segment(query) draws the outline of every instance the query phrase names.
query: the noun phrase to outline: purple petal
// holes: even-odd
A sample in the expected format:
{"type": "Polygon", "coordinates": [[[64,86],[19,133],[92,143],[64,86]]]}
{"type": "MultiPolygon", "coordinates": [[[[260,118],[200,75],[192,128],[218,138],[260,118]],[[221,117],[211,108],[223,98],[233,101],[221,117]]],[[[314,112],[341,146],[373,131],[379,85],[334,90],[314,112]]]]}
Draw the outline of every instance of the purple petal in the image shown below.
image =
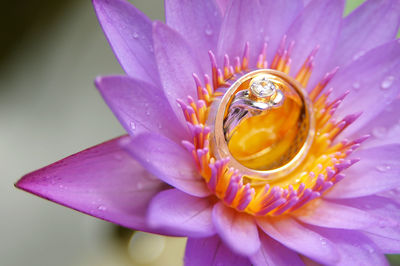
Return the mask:
{"type": "Polygon", "coordinates": [[[395,39],[400,23],[400,2],[396,0],[384,0],[380,1],[372,0],[368,0],[348,16],[344,20],[339,39],[330,63],[332,68],[343,65],[353,60],[367,51],[375,47],[395,39]]]}
{"type": "Polygon", "coordinates": [[[160,230],[155,230],[147,225],[146,214],[150,200],[159,192],[166,188],[165,184],[145,171],[128,153],[121,149],[118,143],[121,138],[117,138],[71,156],[27,175],[18,181],[15,185],[19,188],[60,204],[90,215],[136,230],[158,233],[166,233],[160,230]]]}
{"type": "Polygon", "coordinates": [[[96,84],[106,102],[124,127],[132,136],[145,132],[153,132],[164,135],[171,139],[179,142],[183,139],[187,137],[187,131],[178,120],[170,106],[161,89],[142,81],[138,81],[126,76],[109,76],[96,79],[96,84]]]}
{"type": "Polygon", "coordinates": [[[393,254],[400,253],[400,239],[389,235],[385,237],[384,236],[380,236],[375,234],[366,232],[367,233],[363,233],[380,248],[380,250],[386,254],[393,254]]]}
{"type": "Polygon", "coordinates": [[[206,237],[214,235],[215,231],[212,219],[212,208],[213,206],[208,198],[198,198],[189,195],[176,189],[163,191],[156,195],[151,202],[148,213],[148,222],[152,227],[162,229],[169,232],[176,232],[177,235],[182,235],[192,237],[206,237]]]}
{"type": "Polygon", "coordinates": [[[370,213],[380,219],[380,223],[374,226],[364,229],[364,231],[369,232],[368,236],[376,242],[380,248],[384,247],[384,251],[389,253],[398,252],[400,249],[400,204],[389,198],[374,195],[360,198],[335,200],[338,202],[370,213]]]}
{"type": "Polygon", "coordinates": [[[250,43],[250,62],[251,66],[255,65],[258,56],[262,49],[264,42],[268,42],[268,50],[267,57],[270,63],[277,48],[285,32],[293,20],[300,11],[303,6],[301,0],[292,0],[278,1],[270,0],[252,1],[241,0],[237,1],[233,1],[231,6],[228,9],[221,28],[218,46],[218,54],[220,59],[227,53],[232,59],[236,56],[242,56],[246,42],[250,43]]]}
{"type": "Polygon", "coordinates": [[[192,157],[184,148],[167,138],[160,135],[152,134],[141,134],[134,138],[125,140],[121,143],[132,155],[139,162],[151,173],[167,183],[193,196],[204,197],[210,195],[210,192],[206,186],[205,182],[200,175],[194,163],[194,159],[192,157]]]}
{"type": "Polygon", "coordinates": [[[291,218],[285,217],[284,219],[276,220],[264,218],[257,219],[258,224],[265,233],[289,248],[323,264],[335,264],[339,259],[339,255],[335,247],[330,241],[314,231],[305,227],[291,218]]]}
{"type": "Polygon", "coordinates": [[[205,73],[211,74],[210,62],[207,59],[209,50],[216,51],[217,42],[222,20],[221,12],[214,1],[194,0],[196,1],[180,0],[166,0],[165,3],[166,21],[167,25],[174,29],[184,37],[187,42],[197,54],[198,57],[205,73]]]}
{"type": "Polygon", "coordinates": [[[291,74],[295,76],[302,66],[306,59],[314,49],[318,46],[320,47],[315,57],[315,66],[309,83],[312,87],[326,72],[332,69],[326,69],[330,56],[335,46],[336,40],[339,34],[344,6],[344,0],[338,0],[334,1],[328,0],[313,0],[305,7],[300,15],[293,22],[286,34],[288,42],[294,41],[295,43],[291,56],[292,61],[291,74]]]}
{"type": "Polygon", "coordinates": [[[152,27],[151,22],[142,12],[126,1],[122,0],[115,0],[111,1],[103,0],[93,0],[93,5],[99,21],[108,40],[122,67],[127,74],[138,79],[146,81],[155,85],[160,85],[159,77],[152,46],[152,27]]]}
{"type": "Polygon", "coordinates": [[[364,144],[363,142],[363,147],[369,147],[386,145],[391,144],[400,143],[400,122],[399,118],[400,110],[400,99],[397,97],[394,101],[383,110],[379,115],[379,119],[374,119],[368,123],[364,124],[362,128],[357,131],[357,135],[370,135],[370,138],[364,144]]]}
{"type": "Polygon", "coordinates": [[[360,162],[346,170],[346,178],[345,178],[334,186],[325,196],[329,198],[353,198],[366,196],[389,190],[400,186],[400,163],[399,159],[400,149],[400,144],[372,148],[358,151],[353,155],[361,158],[360,162]]]}
{"type": "Polygon", "coordinates": [[[264,19],[263,24],[265,28],[265,34],[267,37],[268,48],[267,55],[268,62],[272,62],[274,56],[282,39],[284,34],[288,29],[291,24],[303,9],[303,4],[301,0],[260,0],[261,5],[263,13],[268,15],[263,16],[264,19]]]}
{"type": "Polygon", "coordinates": [[[192,73],[200,75],[203,73],[199,62],[193,51],[180,34],[160,22],[155,22],[153,25],[153,33],[155,54],[160,74],[162,84],[167,98],[173,109],[179,118],[185,123],[182,111],[175,100],[182,99],[186,100],[187,96],[196,97],[196,88],[192,73]]]}
{"type": "Polygon", "coordinates": [[[382,221],[386,219],[390,219],[400,223],[400,204],[389,198],[384,197],[375,195],[364,197],[359,198],[333,200],[340,204],[349,206],[369,213],[375,216],[380,218],[382,221]]]}
{"type": "Polygon", "coordinates": [[[262,46],[266,36],[261,35],[260,30],[264,31],[262,11],[261,10],[261,4],[257,1],[238,0],[232,2],[227,11],[222,24],[218,42],[218,50],[217,48],[218,59],[221,60],[225,54],[229,55],[232,61],[237,56],[242,56],[246,42],[250,42],[251,47],[250,62],[251,67],[255,66],[258,53],[262,51],[262,46]]]}
{"type": "Polygon", "coordinates": [[[346,91],[350,91],[337,110],[336,115],[340,117],[360,112],[363,112],[360,118],[355,121],[352,125],[345,130],[342,136],[347,137],[356,132],[363,126],[371,121],[379,115],[396,97],[400,91],[400,43],[397,41],[393,41],[372,50],[339,71],[327,86],[334,88],[332,95],[332,99],[339,97],[346,91]]]}
{"type": "Polygon", "coordinates": [[[261,246],[260,250],[256,254],[251,257],[251,261],[255,266],[274,265],[292,265],[290,266],[304,265],[304,262],[300,258],[297,253],[296,253],[264,234],[260,234],[261,246]]]}
{"type": "Polygon", "coordinates": [[[317,207],[313,208],[303,213],[301,211],[295,218],[305,223],[322,227],[332,228],[351,229],[363,229],[372,226],[378,225],[378,219],[367,212],[363,211],[359,209],[336,203],[331,202],[324,200],[319,200],[317,207]]]}
{"type": "Polygon", "coordinates": [[[388,265],[387,261],[380,248],[376,245],[362,233],[352,230],[335,230],[323,228],[311,227],[318,233],[325,238],[330,240],[335,246],[339,254],[340,260],[336,265],[388,265]]]}
{"type": "Polygon", "coordinates": [[[222,202],[218,202],[214,207],[213,212],[213,220],[217,231],[224,242],[236,253],[246,256],[253,255],[259,250],[260,246],[260,240],[258,235],[257,228],[254,218],[244,213],[240,213],[237,211],[224,205],[222,202]]]}
{"type": "Polygon", "coordinates": [[[203,266],[207,265],[236,266],[249,266],[251,265],[250,261],[246,258],[232,252],[221,240],[218,236],[212,236],[214,237],[198,239],[194,238],[189,238],[187,242],[185,254],[184,261],[185,266],[203,266]]]}
{"type": "Polygon", "coordinates": [[[215,0],[215,1],[219,8],[221,13],[224,16],[225,15],[230,3],[231,3],[231,0],[215,0]]]}

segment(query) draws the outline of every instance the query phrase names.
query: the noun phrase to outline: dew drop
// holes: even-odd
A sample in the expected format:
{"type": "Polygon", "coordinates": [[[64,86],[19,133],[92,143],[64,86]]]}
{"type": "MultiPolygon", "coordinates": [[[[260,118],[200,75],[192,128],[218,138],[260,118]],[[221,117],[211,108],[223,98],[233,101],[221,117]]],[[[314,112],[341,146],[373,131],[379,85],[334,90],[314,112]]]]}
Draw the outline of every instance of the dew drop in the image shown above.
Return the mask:
{"type": "Polygon", "coordinates": [[[321,243],[324,247],[326,244],[326,239],[324,238],[320,238],[321,243]]]}
{"type": "Polygon", "coordinates": [[[146,110],[146,115],[149,116],[150,114],[150,110],[146,110]]]}
{"type": "Polygon", "coordinates": [[[130,126],[133,131],[137,130],[136,129],[136,124],[132,121],[131,123],[130,121],[130,126]]]}
{"type": "Polygon", "coordinates": [[[378,166],[376,168],[378,171],[383,173],[384,172],[391,170],[391,166],[386,164],[378,166]]]}
{"type": "Polygon", "coordinates": [[[137,39],[139,36],[137,32],[134,32],[132,35],[134,39],[137,39]]]}
{"type": "Polygon", "coordinates": [[[361,84],[360,86],[360,82],[354,82],[352,85],[353,89],[357,91],[359,91],[361,84]]]}
{"type": "Polygon", "coordinates": [[[365,54],[365,51],[360,51],[353,56],[353,60],[356,60],[361,57],[365,54]]]}
{"type": "Polygon", "coordinates": [[[104,211],[108,209],[103,205],[100,205],[100,207],[99,205],[97,209],[101,211],[104,211]]]}
{"type": "Polygon", "coordinates": [[[372,132],[371,132],[374,137],[378,138],[382,138],[386,136],[387,132],[386,128],[382,127],[377,127],[373,129],[372,132]]]}
{"type": "Polygon", "coordinates": [[[211,36],[213,33],[213,31],[210,25],[209,24],[206,26],[205,33],[207,36],[211,36]]]}
{"type": "Polygon", "coordinates": [[[375,252],[373,248],[369,246],[367,247],[367,251],[371,254],[375,252]]]}
{"type": "Polygon", "coordinates": [[[386,228],[387,227],[387,223],[385,221],[381,220],[380,219],[379,223],[378,223],[380,228],[386,228]]]}
{"type": "Polygon", "coordinates": [[[385,90],[390,88],[392,85],[395,78],[393,77],[395,76],[388,76],[382,81],[381,85],[381,89],[385,90]]]}

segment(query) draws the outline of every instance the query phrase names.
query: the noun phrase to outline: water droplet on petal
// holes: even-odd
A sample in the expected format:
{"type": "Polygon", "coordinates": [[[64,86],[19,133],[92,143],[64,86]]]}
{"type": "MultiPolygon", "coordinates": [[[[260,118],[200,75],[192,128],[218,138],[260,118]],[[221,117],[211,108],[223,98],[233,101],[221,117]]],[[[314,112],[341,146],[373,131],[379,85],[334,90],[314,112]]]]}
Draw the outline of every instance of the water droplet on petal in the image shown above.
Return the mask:
{"type": "Polygon", "coordinates": [[[367,249],[370,254],[371,252],[371,254],[375,252],[373,248],[369,246],[368,245],[367,249]]]}
{"type": "Polygon", "coordinates": [[[381,85],[381,89],[385,90],[390,88],[392,85],[395,78],[393,77],[395,76],[389,76],[387,77],[382,81],[381,85]]]}
{"type": "Polygon", "coordinates": [[[365,54],[365,51],[360,51],[353,56],[353,60],[356,60],[365,54]]]}
{"type": "Polygon", "coordinates": [[[352,86],[355,91],[359,91],[361,84],[360,86],[360,82],[354,82],[352,85],[352,86]]]}
{"type": "Polygon", "coordinates": [[[213,33],[213,31],[210,25],[209,24],[206,26],[205,33],[207,36],[211,36],[213,33]]]}
{"type": "Polygon", "coordinates": [[[380,172],[385,172],[391,170],[391,166],[386,164],[382,165],[380,165],[375,168],[380,172]]]}
{"type": "Polygon", "coordinates": [[[134,39],[137,39],[139,36],[137,32],[134,32],[132,36],[133,36],[134,39]]]}
{"type": "Polygon", "coordinates": [[[100,205],[100,207],[99,205],[97,209],[101,211],[104,211],[108,209],[103,205],[100,205]]]}
{"type": "Polygon", "coordinates": [[[133,131],[137,130],[136,129],[136,124],[132,121],[131,123],[130,121],[130,126],[133,131]]]}
{"type": "Polygon", "coordinates": [[[374,137],[378,138],[382,138],[386,136],[387,132],[386,128],[382,127],[377,127],[373,129],[372,132],[371,132],[374,137]]]}

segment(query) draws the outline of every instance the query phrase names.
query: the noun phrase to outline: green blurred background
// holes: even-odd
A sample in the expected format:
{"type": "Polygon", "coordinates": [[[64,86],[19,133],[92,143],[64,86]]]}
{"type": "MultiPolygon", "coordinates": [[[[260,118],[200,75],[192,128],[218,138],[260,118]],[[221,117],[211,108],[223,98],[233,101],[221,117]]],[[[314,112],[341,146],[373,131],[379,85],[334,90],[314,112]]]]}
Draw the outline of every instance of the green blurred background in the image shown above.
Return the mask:
{"type": "MultiPolygon", "coordinates": [[[[12,185],[20,176],[85,148],[121,134],[123,130],[106,106],[93,86],[93,79],[99,74],[122,73],[101,31],[89,0],[83,1],[74,0],[66,1],[43,0],[39,1],[19,0],[21,1],[1,1],[3,14],[0,18],[1,37],[0,46],[0,196],[1,217],[0,222],[0,265],[66,266],[75,265],[140,265],[129,257],[127,246],[132,231],[127,230],[59,206],[17,190],[12,185]]],[[[179,265],[183,254],[184,239],[170,239],[162,240],[143,237],[139,242],[141,248],[162,244],[164,253],[159,260],[147,265],[179,265]]],[[[131,0],[131,2],[153,19],[164,20],[162,0],[131,0]]],[[[364,1],[351,0],[347,2],[346,14],[364,1]]],[[[400,265],[400,257],[390,256],[392,265],[400,265]]]]}

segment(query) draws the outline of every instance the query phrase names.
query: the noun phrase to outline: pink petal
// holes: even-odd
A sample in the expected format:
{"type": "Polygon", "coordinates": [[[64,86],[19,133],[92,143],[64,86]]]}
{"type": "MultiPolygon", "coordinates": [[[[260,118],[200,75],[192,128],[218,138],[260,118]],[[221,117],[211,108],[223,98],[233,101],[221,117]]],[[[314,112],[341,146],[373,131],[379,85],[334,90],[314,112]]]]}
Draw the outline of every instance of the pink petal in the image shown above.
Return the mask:
{"type": "Polygon", "coordinates": [[[210,195],[210,193],[204,181],[197,170],[192,157],[184,148],[167,138],[160,135],[152,134],[141,134],[134,138],[130,139],[126,139],[121,143],[132,155],[139,162],[151,173],[167,183],[193,196],[204,197],[210,195]]]}
{"type": "Polygon", "coordinates": [[[274,265],[292,265],[290,266],[304,265],[303,261],[300,258],[297,253],[296,253],[264,234],[260,234],[261,246],[260,250],[256,254],[251,257],[251,261],[255,266],[274,265]]]}
{"type": "Polygon", "coordinates": [[[152,28],[151,21],[139,10],[125,0],[115,0],[111,1],[103,0],[93,0],[93,5],[99,21],[108,40],[122,67],[127,74],[138,79],[146,81],[155,85],[160,84],[159,77],[152,46],[152,28]]]}
{"type": "Polygon", "coordinates": [[[287,247],[308,257],[323,264],[334,264],[339,261],[339,255],[333,243],[316,232],[305,227],[293,219],[286,216],[285,218],[277,220],[262,218],[257,219],[257,223],[266,234],[278,241],[287,247]]]}
{"type": "Polygon", "coordinates": [[[275,51],[289,25],[300,11],[303,6],[301,0],[291,0],[279,1],[269,0],[253,1],[239,0],[232,2],[227,11],[223,21],[219,38],[218,49],[218,54],[220,59],[227,53],[232,59],[237,56],[242,56],[246,42],[250,43],[250,65],[255,66],[257,58],[265,42],[269,43],[267,57],[270,63],[275,51]]]}
{"type": "Polygon", "coordinates": [[[147,224],[146,217],[147,210],[150,200],[159,192],[166,188],[165,184],[145,171],[130,155],[120,148],[118,143],[121,138],[117,138],[86,150],[66,158],[51,165],[26,175],[16,183],[17,187],[24,190],[73,209],[136,230],[158,233],[167,233],[152,228],[147,224]]]}
{"type": "Polygon", "coordinates": [[[352,61],[363,53],[375,47],[395,39],[400,23],[400,2],[396,0],[383,0],[379,1],[373,0],[368,0],[348,16],[344,19],[342,28],[338,42],[331,60],[331,67],[340,66],[352,61]]]}
{"type": "Polygon", "coordinates": [[[346,177],[334,186],[325,196],[329,198],[353,198],[366,196],[389,190],[400,186],[400,163],[399,159],[400,149],[400,144],[390,145],[377,147],[358,151],[354,155],[361,159],[357,164],[345,171],[346,177]]]}
{"type": "Polygon", "coordinates": [[[400,44],[397,40],[376,48],[370,51],[355,61],[343,68],[339,70],[328,86],[334,88],[331,99],[334,99],[342,95],[345,91],[350,91],[336,112],[337,117],[343,117],[347,115],[362,112],[362,116],[358,119],[349,127],[344,132],[341,136],[346,137],[350,136],[358,131],[364,125],[373,121],[396,97],[400,92],[400,44]]]}
{"type": "Polygon", "coordinates": [[[214,1],[194,0],[195,1],[181,0],[166,0],[165,3],[166,21],[167,25],[174,29],[183,36],[187,43],[190,45],[197,55],[205,73],[211,74],[210,61],[208,60],[208,51],[211,50],[216,51],[217,42],[222,20],[221,13],[214,1]]]}
{"type": "Polygon", "coordinates": [[[106,102],[124,127],[132,136],[145,132],[152,132],[164,135],[173,140],[178,142],[187,137],[187,131],[178,120],[170,106],[161,89],[142,81],[135,80],[126,76],[111,76],[107,77],[101,77],[96,79],[96,84],[106,102]]]}
{"type": "Polygon", "coordinates": [[[339,254],[340,261],[336,265],[388,265],[387,261],[380,248],[376,245],[362,233],[352,230],[336,230],[321,228],[313,227],[313,231],[314,230],[327,239],[329,239],[335,246],[339,254]]]}
{"type": "Polygon", "coordinates": [[[212,208],[213,206],[208,198],[200,198],[191,196],[176,189],[172,189],[163,191],[156,195],[151,202],[148,213],[148,222],[152,227],[162,229],[169,232],[176,232],[176,234],[192,237],[206,237],[214,235],[215,231],[212,219],[212,208]]]}
{"type": "Polygon", "coordinates": [[[182,122],[185,123],[181,108],[177,104],[176,100],[181,99],[186,100],[187,96],[196,97],[196,86],[192,74],[195,73],[201,76],[203,72],[195,54],[188,44],[177,32],[160,22],[155,22],[153,25],[153,33],[155,54],[160,74],[162,84],[167,98],[173,109],[182,122]]]}
{"type": "Polygon", "coordinates": [[[249,266],[251,265],[250,261],[246,258],[232,252],[221,240],[218,236],[214,236],[209,238],[203,238],[199,239],[195,238],[189,238],[187,242],[184,260],[184,266],[204,266],[209,265],[218,266],[216,265],[225,266],[249,266]]]}
{"type": "Polygon", "coordinates": [[[231,3],[231,0],[215,0],[215,1],[219,8],[221,13],[224,16],[225,15],[230,3],[231,3]]]}
{"type": "Polygon", "coordinates": [[[234,252],[244,256],[252,255],[258,251],[260,247],[260,241],[257,230],[257,227],[255,223],[254,218],[244,213],[240,213],[237,211],[224,205],[222,202],[218,202],[214,207],[213,212],[213,220],[217,231],[225,244],[229,246],[234,252]]]}
{"type": "Polygon", "coordinates": [[[315,57],[315,66],[309,83],[311,88],[326,72],[332,69],[326,69],[330,56],[335,46],[335,42],[339,35],[342,16],[344,8],[344,0],[338,0],[332,1],[330,0],[313,0],[305,7],[300,15],[293,22],[286,34],[288,43],[294,40],[295,44],[291,55],[292,63],[290,75],[296,75],[311,52],[318,46],[320,47],[315,57]]]}
{"type": "Polygon", "coordinates": [[[315,225],[322,227],[332,228],[351,229],[364,229],[369,227],[378,225],[378,219],[367,212],[359,209],[336,203],[330,202],[326,200],[319,200],[317,207],[313,208],[308,211],[304,213],[300,212],[296,215],[296,219],[308,224],[315,225]]]}

